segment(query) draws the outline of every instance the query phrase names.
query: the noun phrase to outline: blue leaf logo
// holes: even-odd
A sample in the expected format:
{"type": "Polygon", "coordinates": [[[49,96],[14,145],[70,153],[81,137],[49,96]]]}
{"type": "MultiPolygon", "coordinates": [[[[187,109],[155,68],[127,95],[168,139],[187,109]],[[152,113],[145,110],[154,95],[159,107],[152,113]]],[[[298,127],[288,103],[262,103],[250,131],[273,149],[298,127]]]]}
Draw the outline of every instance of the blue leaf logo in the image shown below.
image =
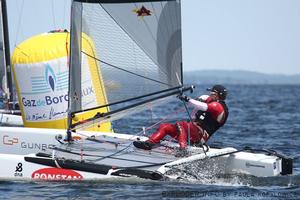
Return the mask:
{"type": "Polygon", "coordinates": [[[52,90],[53,92],[54,90],[54,84],[55,86],[54,80],[52,76],[47,77],[49,78],[49,84],[52,90]]]}
{"type": "Polygon", "coordinates": [[[55,74],[53,70],[49,64],[46,64],[45,75],[46,81],[52,90],[53,91],[55,90],[56,78],[55,74]]]}

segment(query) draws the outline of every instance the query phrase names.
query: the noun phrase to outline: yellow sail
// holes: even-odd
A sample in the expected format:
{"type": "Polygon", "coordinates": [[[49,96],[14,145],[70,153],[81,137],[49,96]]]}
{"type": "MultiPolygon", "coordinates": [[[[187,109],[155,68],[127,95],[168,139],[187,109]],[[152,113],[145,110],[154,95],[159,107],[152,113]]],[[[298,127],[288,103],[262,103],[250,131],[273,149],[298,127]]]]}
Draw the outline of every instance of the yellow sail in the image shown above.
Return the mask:
{"type": "MultiPolygon", "coordinates": [[[[69,49],[69,33],[64,30],[59,32],[51,32],[37,35],[23,42],[15,48],[12,58],[13,72],[21,111],[25,127],[48,128],[54,128],[63,129],[67,128],[68,94],[68,83],[69,67],[68,63],[69,49]]],[[[83,109],[99,105],[107,104],[106,92],[103,86],[103,82],[102,75],[97,62],[84,54],[82,54],[82,63],[86,70],[82,72],[82,83],[83,81],[82,93],[83,109]]],[[[82,43],[82,49],[89,55],[95,55],[95,50],[93,42],[86,34],[83,34],[82,43]]],[[[103,108],[91,111],[76,115],[75,122],[84,120],[93,116],[98,112],[104,113],[109,111],[108,108],[103,108]]],[[[100,124],[95,124],[86,130],[112,132],[111,122],[100,124]]]]}

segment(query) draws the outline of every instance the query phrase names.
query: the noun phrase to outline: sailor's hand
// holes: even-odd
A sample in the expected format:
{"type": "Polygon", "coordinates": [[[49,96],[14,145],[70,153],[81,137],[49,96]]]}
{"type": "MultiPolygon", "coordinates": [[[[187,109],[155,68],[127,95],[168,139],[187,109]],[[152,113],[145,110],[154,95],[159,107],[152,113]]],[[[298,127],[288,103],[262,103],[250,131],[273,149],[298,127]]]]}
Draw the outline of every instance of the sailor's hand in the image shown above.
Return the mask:
{"type": "Polygon", "coordinates": [[[179,95],[176,97],[178,98],[182,101],[188,102],[190,99],[190,98],[183,94],[179,95]]]}
{"type": "Polygon", "coordinates": [[[195,99],[201,102],[205,102],[210,98],[209,95],[202,95],[199,97],[195,99]]]}

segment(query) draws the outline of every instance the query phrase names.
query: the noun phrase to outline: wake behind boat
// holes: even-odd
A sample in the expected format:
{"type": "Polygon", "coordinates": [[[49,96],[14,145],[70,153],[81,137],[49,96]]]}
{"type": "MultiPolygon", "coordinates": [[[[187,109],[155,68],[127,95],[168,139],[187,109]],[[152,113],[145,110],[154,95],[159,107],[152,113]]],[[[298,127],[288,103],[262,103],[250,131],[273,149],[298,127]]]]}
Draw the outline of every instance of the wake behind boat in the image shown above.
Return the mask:
{"type": "MultiPolygon", "coordinates": [[[[265,150],[254,150],[250,148],[239,150],[230,147],[226,148],[215,148],[190,146],[188,156],[182,158],[174,157],[178,147],[177,143],[166,141],[161,142],[150,151],[138,149],[132,145],[132,141],[149,139],[141,134],[124,134],[84,131],[80,130],[92,126],[100,126],[104,123],[116,120],[144,110],[148,110],[149,118],[156,105],[165,103],[173,99],[178,95],[193,90],[193,86],[183,87],[181,40],[181,26],[180,1],[170,0],[156,0],[150,1],[138,0],[108,1],[104,0],[92,1],[73,0],[72,4],[71,21],[69,67],[63,68],[50,62],[45,65],[49,71],[42,79],[48,81],[42,85],[51,91],[57,90],[56,74],[66,74],[65,70],[69,70],[69,83],[68,94],[60,94],[64,97],[68,97],[68,130],[31,128],[12,128],[6,127],[0,128],[0,132],[2,139],[0,159],[0,177],[12,179],[67,180],[98,179],[116,177],[135,177],[158,180],[183,178],[187,176],[197,177],[206,173],[217,175],[222,174],[247,174],[255,176],[274,176],[292,174],[292,160],[273,151],[265,150]],[[83,119],[82,114],[95,112],[91,117],[83,119]],[[94,76],[89,77],[87,70],[91,71],[94,76]],[[84,50],[84,46],[89,46],[88,50],[84,50]],[[100,93],[105,95],[100,97],[100,93]]],[[[29,97],[36,101],[45,99],[45,94],[41,93],[29,97]]],[[[61,101],[57,101],[52,108],[56,113],[61,101]]],[[[67,99],[49,96],[47,100],[57,99],[63,101],[67,99]]],[[[34,112],[43,112],[43,109],[35,109],[34,112]]],[[[16,79],[24,73],[19,72],[16,79]]],[[[32,84],[29,77],[27,85],[32,84]]],[[[47,121],[41,117],[39,121],[47,121]]],[[[30,115],[25,118],[31,119],[30,115]]]]}

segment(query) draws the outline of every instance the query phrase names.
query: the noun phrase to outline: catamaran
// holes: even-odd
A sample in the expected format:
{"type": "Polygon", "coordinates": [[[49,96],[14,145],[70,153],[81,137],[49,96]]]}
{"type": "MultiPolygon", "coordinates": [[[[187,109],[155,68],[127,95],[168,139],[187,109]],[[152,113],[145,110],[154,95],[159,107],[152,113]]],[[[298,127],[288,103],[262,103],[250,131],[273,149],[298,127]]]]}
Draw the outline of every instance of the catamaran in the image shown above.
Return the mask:
{"type": "Polygon", "coordinates": [[[16,108],[14,97],[13,86],[10,64],[10,55],[9,38],[7,22],[6,2],[5,0],[1,0],[0,10],[1,14],[0,19],[0,62],[1,65],[0,70],[0,79],[2,84],[0,101],[4,104],[4,109],[0,109],[0,124],[5,125],[22,126],[23,124],[20,110],[16,108]]]}
{"type": "MultiPolygon", "coordinates": [[[[174,156],[179,144],[169,141],[163,141],[150,151],[138,149],[132,145],[132,141],[149,139],[143,131],[137,134],[124,134],[109,132],[97,132],[82,130],[87,127],[101,124],[123,118],[146,109],[154,109],[155,105],[160,105],[173,99],[178,95],[184,92],[192,91],[193,86],[183,86],[181,30],[181,4],[178,0],[73,0],[71,8],[70,51],[69,59],[68,126],[67,130],[55,129],[0,127],[0,136],[3,140],[0,144],[0,177],[8,179],[59,180],[77,180],[100,179],[116,177],[136,177],[155,180],[176,179],[189,176],[197,178],[206,173],[218,175],[223,174],[246,174],[256,176],[272,176],[287,175],[292,173],[293,160],[272,150],[246,148],[241,150],[230,147],[222,148],[214,148],[206,145],[194,146],[189,146],[189,156],[180,158],[174,156]],[[82,86],[87,83],[86,74],[87,66],[96,66],[95,77],[91,78],[93,87],[86,91],[82,86]],[[82,118],[82,113],[89,113],[102,108],[107,108],[105,112],[98,111],[89,118],[82,118]],[[91,51],[84,50],[83,38],[93,47],[91,51]],[[105,98],[99,98],[95,95],[89,96],[87,92],[94,93],[101,92],[105,98]]],[[[53,68],[52,72],[61,73],[60,68],[53,68]]],[[[51,89],[55,88],[54,82],[51,78],[51,89]]]]}

